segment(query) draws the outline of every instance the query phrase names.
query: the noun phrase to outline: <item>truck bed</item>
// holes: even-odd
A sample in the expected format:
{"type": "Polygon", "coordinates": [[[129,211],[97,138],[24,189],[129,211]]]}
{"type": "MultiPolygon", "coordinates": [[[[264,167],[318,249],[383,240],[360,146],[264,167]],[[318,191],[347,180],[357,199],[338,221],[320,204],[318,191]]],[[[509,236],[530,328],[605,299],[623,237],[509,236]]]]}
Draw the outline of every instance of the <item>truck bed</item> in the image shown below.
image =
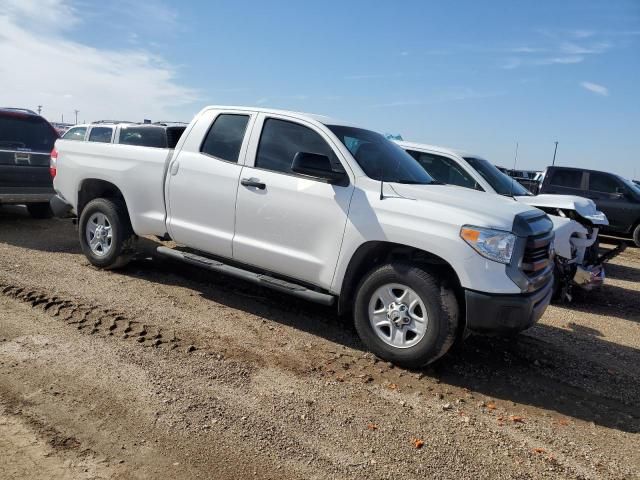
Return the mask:
{"type": "Polygon", "coordinates": [[[58,168],[64,168],[65,174],[57,179],[56,191],[63,195],[76,211],[78,206],[78,193],[84,182],[91,181],[107,182],[118,186],[127,204],[133,228],[140,235],[162,235],[166,234],[165,221],[164,177],[174,150],[139,146],[74,141],[61,139],[56,142],[56,148],[59,153],[58,168]],[[75,192],[75,198],[68,198],[69,192],[75,192]]]}

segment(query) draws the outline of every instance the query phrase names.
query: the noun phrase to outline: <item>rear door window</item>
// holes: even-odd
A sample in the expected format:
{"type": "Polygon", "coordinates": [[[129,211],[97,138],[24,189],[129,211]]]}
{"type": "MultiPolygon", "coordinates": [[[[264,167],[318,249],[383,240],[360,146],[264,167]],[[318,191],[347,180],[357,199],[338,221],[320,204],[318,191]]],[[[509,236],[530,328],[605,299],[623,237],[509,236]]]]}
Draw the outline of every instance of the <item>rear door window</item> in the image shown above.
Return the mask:
{"type": "Polygon", "coordinates": [[[62,137],[63,139],[68,140],[74,140],[79,141],[83,141],[86,133],[87,127],[74,127],[67,131],[62,137]]]}
{"type": "Polygon", "coordinates": [[[221,114],[216,117],[201,147],[201,152],[207,155],[212,156],[225,161],[238,163],[239,155],[249,118],[249,115],[221,114]]]}
{"type": "Polygon", "coordinates": [[[49,123],[41,117],[35,116],[16,114],[7,114],[5,115],[0,115],[0,150],[16,150],[49,153],[53,148],[55,141],[58,137],[57,133],[49,123]]]}
{"type": "Polygon", "coordinates": [[[90,132],[88,142],[111,143],[113,129],[109,127],[92,127],[90,132]]]}
{"type": "Polygon", "coordinates": [[[166,148],[167,146],[165,130],[163,127],[147,126],[122,126],[120,130],[119,139],[120,144],[149,147],[162,148],[166,148]]]}
{"type": "Polygon", "coordinates": [[[581,189],[583,172],[578,170],[557,170],[553,172],[550,180],[550,184],[556,186],[575,189],[581,189]]]}

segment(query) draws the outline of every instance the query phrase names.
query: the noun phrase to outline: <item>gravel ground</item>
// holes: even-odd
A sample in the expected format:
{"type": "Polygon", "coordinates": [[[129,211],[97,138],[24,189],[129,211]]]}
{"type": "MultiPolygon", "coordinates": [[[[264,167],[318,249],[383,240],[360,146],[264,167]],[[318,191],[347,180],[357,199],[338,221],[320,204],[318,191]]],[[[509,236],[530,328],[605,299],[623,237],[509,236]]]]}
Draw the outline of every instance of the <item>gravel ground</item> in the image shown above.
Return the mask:
{"type": "Polygon", "coordinates": [[[640,250],[631,248],[609,265],[607,283],[600,292],[579,296],[572,305],[550,306],[539,325],[511,340],[473,337],[435,365],[419,372],[399,369],[365,352],[349,322],[329,310],[240,282],[151,257],[155,243],[144,239],[140,258],[118,273],[91,268],[79,249],[75,227],[67,220],[32,220],[18,208],[0,210],[0,452],[1,479],[179,478],[335,478],[640,479],[640,250]]]}

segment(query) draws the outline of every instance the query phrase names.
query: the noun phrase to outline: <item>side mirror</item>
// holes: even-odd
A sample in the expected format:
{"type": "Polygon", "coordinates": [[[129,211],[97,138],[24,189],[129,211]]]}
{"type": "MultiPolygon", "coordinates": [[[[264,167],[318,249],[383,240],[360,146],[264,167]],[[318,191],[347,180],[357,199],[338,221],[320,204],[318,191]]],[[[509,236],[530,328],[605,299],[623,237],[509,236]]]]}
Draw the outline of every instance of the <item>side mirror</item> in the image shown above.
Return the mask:
{"type": "Polygon", "coordinates": [[[338,172],[334,170],[330,160],[328,156],[313,153],[303,152],[297,152],[292,163],[292,170],[293,172],[317,178],[324,179],[329,183],[334,183],[341,184],[347,178],[345,172],[338,172]]]}
{"type": "Polygon", "coordinates": [[[622,199],[627,198],[629,194],[627,190],[625,188],[621,187],[617,187],[616,190],[615,194],[612,196],[616,199],[622,199]]]}

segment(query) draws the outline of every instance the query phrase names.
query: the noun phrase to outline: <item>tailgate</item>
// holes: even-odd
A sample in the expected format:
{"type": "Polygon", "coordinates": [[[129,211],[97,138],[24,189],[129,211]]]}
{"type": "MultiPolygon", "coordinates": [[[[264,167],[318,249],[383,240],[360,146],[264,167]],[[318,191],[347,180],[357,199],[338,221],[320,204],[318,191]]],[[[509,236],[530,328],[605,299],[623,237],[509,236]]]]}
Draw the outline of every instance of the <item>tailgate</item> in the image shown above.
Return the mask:
{"type": "Polygon", "coordinates": [[[0,188],[15,187],[52,187],[52,181],[49,171],[49,153],[39,153],[15,151],[6,151],[0,151],[0,188]]]}

